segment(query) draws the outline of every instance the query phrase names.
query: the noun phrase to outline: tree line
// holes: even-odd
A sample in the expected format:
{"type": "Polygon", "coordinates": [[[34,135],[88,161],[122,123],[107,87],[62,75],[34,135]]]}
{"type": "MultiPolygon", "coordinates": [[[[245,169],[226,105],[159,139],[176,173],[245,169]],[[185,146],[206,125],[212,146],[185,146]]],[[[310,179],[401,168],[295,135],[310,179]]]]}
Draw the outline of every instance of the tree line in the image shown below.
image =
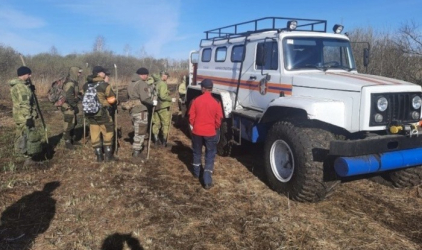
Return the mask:
{"type": "MultiPolygon", "coordinates": [[[[402,25],[399,29],[386,32],[376,31],[370,27],[366,28],[358,28],[348,32],[357,65],[358,72],[395,78],[422,85],[422,32],[419,26],[413,22],[409,22],[402,25]],[[363,49],[370,45],[370,64],[366,69],[363,64],[363,49]]],[[[172,76],[178,78],[187,73],[188,65],[188,54],[185,60],[159,59],[144,54],[141,58],[128,55],[119,55],[103,49],[104,41],[99,37],[96,41],[92,52],[81,54],[71,54],[64,56],[59,55],[54,47],[49,53],[42,53],[30,56],[25,56],[26,64],[34,71],[33,81],[39,86],[47,86],[57,79],[66,75],[68,69],[72,66],[77,66],[84,70],[83,76],[87,76],[95,65],[101,65],[109,69],[114,74],[114,64],[117,65],[119,81],[128,82],[136,69],[142,66],[148,68],[152,74],[164,70],[169,71],[172,76]]],[[[18,52],[10,47],[0,45],[0,80],[1,84],[0,97],[7,98],[9,94],[7,82],[16,75],[16,69],[22,65],[18,52]]],[[[44,87],[44,92],[49,87],[44,87]]],[[[42,95],[47,93],[37,93],[42,95]]]]}

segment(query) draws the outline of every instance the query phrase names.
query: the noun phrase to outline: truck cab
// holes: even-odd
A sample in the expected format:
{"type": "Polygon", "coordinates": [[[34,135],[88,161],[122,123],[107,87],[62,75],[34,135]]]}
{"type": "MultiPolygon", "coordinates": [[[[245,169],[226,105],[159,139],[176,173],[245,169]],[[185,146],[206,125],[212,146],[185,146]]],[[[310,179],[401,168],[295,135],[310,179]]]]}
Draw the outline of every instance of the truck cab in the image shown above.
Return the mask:
{"type": "Polygon", "coordinates": [[[213,95],[221,101],[224,117],[218,149],[219,155],[229,155],[233,145],[240,145],[245,140],[255,143],[264,142],[265,152],[263,156],[269,185],[275,190],[299,201],[318,201],[324,199],[343,178],[386,172],[396,186],[409,186],[422,183],[422,156],[422,140],[420,136],[421,104],[421,86],[395,79],[358,73],[349,38],[341,33],[343,26],[335,25],[332,32],[327,32],[327,21],[310,19],[274,17],[268,17],[206,31],[198,50],[191,53],[190,83],[186,97],[186,104],[201,94],[199,83],[205,79],[211,79],[214,84],[213,95]]]}

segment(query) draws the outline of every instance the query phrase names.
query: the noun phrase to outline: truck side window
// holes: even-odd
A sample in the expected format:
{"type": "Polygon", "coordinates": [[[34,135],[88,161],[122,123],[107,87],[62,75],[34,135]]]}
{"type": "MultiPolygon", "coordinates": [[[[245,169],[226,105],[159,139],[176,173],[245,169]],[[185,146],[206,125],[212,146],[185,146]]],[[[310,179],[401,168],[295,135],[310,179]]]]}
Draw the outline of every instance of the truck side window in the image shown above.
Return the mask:
{"type": "Polygon", "coordinates": [[[211,60],[211,55],[212,49],[210,48],[205,48],[207,49],[203,49],[202,53],[202,57],[201,58],[202,62],[210,62],[211,60]]]}
{"type": "MultiPolygon", "coordinates": [[[[270,41],[266,42],[258,43],[262,46],[264,46],[264,54],[265,64],[262,66],[255,65],[257,69],[272,70],[277,70],[278,68],[278,57],[279,59],[278,53],[278,49],[277,42],[275,41],[270,41]]],[[[255,57],[259,56],[256,53],[255,57]]]]}
{"type": "Polygon", "coordinates": [[[216,49],[215,60],[217,62],[224,62],[226,59],[227,51],[227,47],[219,47],[216,49]]]}
{"type": "Polygon", "coordinates": [[[234,62],[242,62],[244,53],[244,45],[237,45],[232,47],[231,57],[231,61],[234,62]]]}

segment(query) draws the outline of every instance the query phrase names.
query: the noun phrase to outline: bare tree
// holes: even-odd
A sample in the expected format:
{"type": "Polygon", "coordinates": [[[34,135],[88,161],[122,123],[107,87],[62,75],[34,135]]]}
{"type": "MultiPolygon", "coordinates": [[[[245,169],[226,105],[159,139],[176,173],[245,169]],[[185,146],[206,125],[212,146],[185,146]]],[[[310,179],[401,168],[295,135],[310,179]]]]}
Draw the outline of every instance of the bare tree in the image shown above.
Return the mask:
{"type": "Polygon", "coordinates": [[[96,39],[94,43],[93,50],[95,52],[103,52],[105,48],[105,38],[103,36],[99,35],[96,39]]]}
{"type": "Polygon", "coordinates": [[[129,56],[131,52],[131,48],[129,44],[127,44],[125,45],[123,50],[127,58],[129,56]]]}

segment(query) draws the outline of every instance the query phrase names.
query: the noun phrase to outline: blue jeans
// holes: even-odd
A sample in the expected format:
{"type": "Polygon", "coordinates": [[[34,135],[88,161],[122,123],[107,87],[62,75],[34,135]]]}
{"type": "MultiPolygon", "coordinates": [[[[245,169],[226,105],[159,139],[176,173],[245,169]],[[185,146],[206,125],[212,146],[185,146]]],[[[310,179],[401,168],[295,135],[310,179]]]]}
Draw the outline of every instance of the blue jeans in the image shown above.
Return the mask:
{"type": "Polygon", "coordinates": [[[217,148],[218,138],[219,138],[218,133],[214,136],[200,136],[193,134],[192,133],[192,138],[193,160],[193,165],[197,166],[201,165],[202,150],[202,146],[204,145],[206,150],[205,151],[205,161],[204,170],[206,170],[213,171],[214,167],[214,161],[217,150],[217,148]]]}

